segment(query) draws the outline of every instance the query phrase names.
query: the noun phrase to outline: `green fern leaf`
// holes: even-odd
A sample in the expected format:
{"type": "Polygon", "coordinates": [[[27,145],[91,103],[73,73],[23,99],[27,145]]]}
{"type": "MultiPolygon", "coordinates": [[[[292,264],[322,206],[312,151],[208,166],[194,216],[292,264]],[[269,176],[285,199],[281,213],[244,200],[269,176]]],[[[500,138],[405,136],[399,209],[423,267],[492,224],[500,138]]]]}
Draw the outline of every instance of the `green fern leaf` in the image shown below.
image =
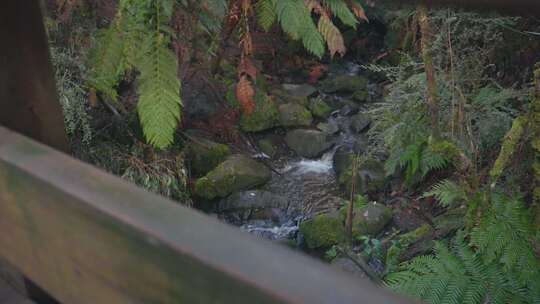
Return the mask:
{"type": "Polygon", "coordinates": [[[444,180],[433,186],[431,190],[427,192],[422,195],[423,198],[430,197],[435,197],[441,205],[446,207],[455,206],[459,203],[465,200],[468,197],[462,187],[450,180],[444,180]]]}
{"type": "Polygon", "coordinates": [[[272,26],[273,26],[277,19],[277,0],[260,0],[255,7],[257,15],[258,23],[265,31],[269,31],[272,26]]]}
{"type": "Polygon", "coordinates": [[[137,108],[140,120],[146,140],[155,147],[162,149],[170,145],[173,141],[176,128],[180,119],[181,106],[180,91],[180,82],[177,76],[177,60],[175,55],[168,47],[164,35],[159,32],[149,35],[144,43],[144,54],[138,67],[141,74],[139,78],[140,82],[138,90],[139,94],[139,102],[137,108]]]}
{"type": "Polygon", "coordinates": [[[335,16],[339,18],[344,24],[351,27],[356,28],[358,21],[354,14],[343,0],[324,0],[325,6],[329,8],[335,16]]]}
{"type": "Polygon", "coordinates": [[[113,101],[117,101],[117,96],[116,87],[122,76],[125,70],[124,51],[124,41],[122,35],[122,28],[116,23],[106,29],[100,31],[97,35],[95,46],[91,52],[90,56],[91,66],[93,66],[89,79],[89,87],[103,93],[113,101]]]}

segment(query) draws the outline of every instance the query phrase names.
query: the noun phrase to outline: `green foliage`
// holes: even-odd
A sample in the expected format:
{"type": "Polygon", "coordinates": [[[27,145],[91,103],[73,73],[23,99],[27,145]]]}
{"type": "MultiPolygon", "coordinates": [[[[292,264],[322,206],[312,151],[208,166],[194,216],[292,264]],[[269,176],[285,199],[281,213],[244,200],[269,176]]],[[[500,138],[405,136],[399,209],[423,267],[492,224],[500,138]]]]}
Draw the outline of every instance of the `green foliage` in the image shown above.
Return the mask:
{"type": "Polygon", "coordinates": [[[140,71],[139,96],[139,102],[137,108],[145,136],[148,142],[154,146],[161,149],[165,148],[173,142],[175,130],[180,119],[180,110],[181,104],[180,95],[180,82],[177,76],[177,67],[176,56],[167,48],[167,42],[158,28],[156,32],[145,41],[142,47],[143,54],[138,65],[140,71]]]}
{"type": "Polygon", "coordinates": [[[455,148],[452,144],[446,141],[436,142],[432,140],[419,140],[418,142],[410,144],[400,149],[392,149],[391,154],[385,165],[385,169],[388,175],[395,174],[400,168],[405,170],[405,180],[408,185],[413,185],[421,181],[431,172],[435,170],[440,170],[445,168],[452,163],[454,154],[452,150],[455,148]]]}
{"type": "Polygon", "coordinates": [[[272,26],[277,20],[277,13],[276,8],[277,4],[277,0],[259,0],[256,5],[257,19],[259,24],[265,31],[269,31],[272,26]]]}
{"type": "Polygon", "coordinates": [[[99,34],[90,60],[93,68],[89,82],[91,88],[102,93],[115,102],[117,98],[117,87],[127,70],[134,69],[140,73],[138,91],[139,97],[138,112],[145,137],[149,143],[158,148],[163,149],[169,146],[173,142],[174,134],[180,118],[181,103],[180,94],[180,83],[178,79],[178,66],[176,56],[169,48],[170,39],[173,33],[168,24],[171,17],[175,0],[156,0],[150,1],[126,0],[120,2],[119,10],[113,23],[99,34]]]}
{"type": "Polygon", "coordinates": [[[94,131],[90,122],[91,118],[88,112],[88,106],[85,89],[81,81],[82,75],[86,72],[81,66],[81,58],[76,54],[74,50],[67,48],[51,47],[51,58],[56,70],[55,75],[59,98],[63,110],[66,132],[71,142],[75,142],[79,138],[82,145],[86,146],[90,145],[92,140],[94,131]]]}
{"type": "Polygon", "coordinates": [[[540,264],[531,247],[531,242],[535,236],[530,227],[531,218],[521,202],[494,193],[492,197],[492,206],[489,213],[484,215],[482,223],[471,232],[469,241],[465,232],[461,231],[451,243],[450,248],[440,242],[436,244],[434,255],[421,256],[401,265],[401,271],[387,275],[386,282],[391,288],[412,296],[420,298],[429,303],[454,303],[458,304],[481,303],[540,303],[540,264]]]}
{"type": "MultiPolygon", "coordinates": [[[[313,9],[311,5],[320,5],[302,1],[290,0],[262,0],[257,2],[256,6],[256,10],[259,23],[263,29],[268,31],[277,20],[284,32],[288,34],[293,40],[299,40],[308,51],[314,55],[320,58],[324,55],[326,49],[325,41],[333,55],[337,49],[340,54],[342,48],[343,40],[341,34],[335,25],[326,17],[320,17],[317,27],[312,17],[312,8],[316,13],[318,9],[313,9]]],[[[321,3],[322,10],[326,9],[339,19],[345,25],[355,28],[358,23],[358,19],[350,9],[347,1],[341,0],[326,0],[321,3]]],[[[354,3],[359,6],[360,4],[356,2],[354,3]]]]}
{"type": "Polygon", "coordinates": [[[460,185],[450,180],[443,180],[432,187],[431,191],[424,193],[422,197],[435,197],[442,206],[447,207],[456,207],[467,199],[467,194],[462,185],[460,185]]]}
{"type": "Polygon", "coordinates": [[[123,143],[114,137],[102,136],[93,141],[92,145],[84,149],[79,156],[81,159],[135,184],[147,190],[170,198],[185,204],[191,204],[187,188],[187,171],[185,167],[183,154],[177,147],[173,147],[171,153],[159,152],[151,157],[147,157],[144,145],[123,143]]]}

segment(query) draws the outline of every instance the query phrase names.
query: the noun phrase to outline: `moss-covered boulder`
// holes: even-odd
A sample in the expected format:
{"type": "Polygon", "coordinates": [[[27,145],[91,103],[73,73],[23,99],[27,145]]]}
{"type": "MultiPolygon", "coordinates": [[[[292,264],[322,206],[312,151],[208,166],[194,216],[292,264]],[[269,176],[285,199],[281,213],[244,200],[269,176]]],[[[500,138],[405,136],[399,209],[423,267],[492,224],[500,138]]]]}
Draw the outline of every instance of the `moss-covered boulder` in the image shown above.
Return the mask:
{"type": "Polygon", "coordinates": [[[354,157],[349,158],[349,164],[340,173],[339,171],[338,180],[339,184],[344,188],[347,193],[350,193],[353,181],[353,177],[356,177],[354,181],[356,189],[360,193],[365,193],[379,191],[384,187],[386,178],[384,166],[381,162],[373,159],[360,159],[356,166],[353,165],[353,161],[354,157]],[[353,172],[353,167],[356,167],[356,172],[353,172]]]}
{"type": "Polygon", "coordinates": [[[407,233],[401,235],[396,238],[386,252],[386,263],[389,270],[395,270],[400,263],[405,261],[409,258],[416,256],[420,252],[425,252],[430,250],[434,244],[433,238],[434,234],[434,230],[429,224],[424,224],[416,229],[407,233]]]}
{"type": "Polygon", "coordinates": [[[392,210],[382,204],[374,202],[371,202],[359,209],[354,211],[353,226],[353,238],[358,239],[359,237],[368,235],[370,236],[374,236],[381,232],[384,228],[390,221],[392,218],[392,210]]]}
{"type": "Polygon", "coordinates": [[[277,88],[272,90],[271,93],[274,97],[277,103],[280,104],[295,103],[303,106],[307,106],[310,99],[306,96],[298,95],[293,95],[291,94],[287,91],[281,88],[277,88]]]}
{"type": "Polygon", "coordinates": [[[315,98],[310,101],[309,105],[309,109],[313,115],[315,117],[321,119],[326,119],[332,113],[333,109],[330,105],[329,105],[323,100],[319,98],[315,98]]]}
{"type": "Polygon", "coordinates": [[[197,180],[195,184],[195,194],[202,198],[210,200],[219,197],[225,197],[230,194],[238,191],[247,190],[253,187],[261,185],[270,180],[271,176],[270,170],[264,165],[248,157],[241,155],[231,155],[222,163],[204,177],[197,180]]]}
{"type": "Polygon", "coordinates": [[[367,91],[368,82],[367,78],[361,76],[347,75],[341,75],[339,76],[329,77],[321,83],[321,90],[325,93],[339,93],[352,94],[358,91],[367,91]]]}
{"type": "Polygon", "coordinates": [[[282,84],[282,88],[291,96],[296,97],[306,98],[315,95],[317,92],[317,88],[311,85],[307,84],[282,84]]]}
{"type": "Polygon", "coordinates": [[[229,147],[226,145],[217,143],[205,138],[199,137],[194,137],[191,142],[187,150],[187,158],[191,171],[194,176],[202,176],[208,173],[227,158],[231,153],[229,147]]]}
{"type": "Polygon", "coordinates": [[[320,156],[326,151],[334,145],[327,134],[323,132],[315,130],[301,129],[297,129],[288,132],[285,138],[287,145],[299,155],[303,157],[310,158],[315,158],[320,156]]]}
{"type": "Polygon", "coordinates": [[[241,117],[239,124],[242,131],[247,132],[258,132],[273,128],[278,125],[280,116],[277,105],[272,99],[265,95],[258,94],[256,97],[256,108],[251,114],[243,113],[241,117]]]}
{"type": "Polygon", "coordinates": [[[337,244],[345,242],[346,238],[343,222],[338,213],[332,213],[328,214],[322,214],[315,217],[300,224],[299,228],[304,237],[307,247],[311,249],[327,248],[337,244]]]}
{"type": "Polygon", "coordinates": [[[295,103],[287,103],[279,106],[279,122],[281,126],[288,127],[293,127],[310,126],[313,121],[313,117],[310,111],[305,107],[299,104],[295,103]]]}

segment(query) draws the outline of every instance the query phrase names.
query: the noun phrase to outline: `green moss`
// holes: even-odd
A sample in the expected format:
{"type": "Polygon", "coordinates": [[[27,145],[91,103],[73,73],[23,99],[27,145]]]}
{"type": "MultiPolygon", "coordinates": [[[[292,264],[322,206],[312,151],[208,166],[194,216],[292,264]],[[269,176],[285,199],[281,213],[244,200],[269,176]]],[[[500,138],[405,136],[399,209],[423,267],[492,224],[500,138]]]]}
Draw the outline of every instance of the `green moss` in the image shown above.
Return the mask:
{"type": "Polygon", "coordinates": [[[352,96],[351,97],[354,101],[359,102],[365,102],[368,100],[369,96],[369,94],[367,90],[359,90],[355,92],[354,92],[352,96]]]}
{"type": "Polygon", "coordinates": [[[309,108],[311,112],[314,116],[318,118],[323,119],[327,118],[331,113],[333,110],[326,102],[319,98],[315,98],[317,99],[312,100],[309,106],[309,108]]]}
{"type": "Polygon", "coordinates": [[[343,223],[338,214],[321,214],[310,220],[303,222],[300,226],[300,231],[304,235],[307,245],[310,249],[328,248],[334,245],[342,243],[346,240],[343,223]]]}
{"type": "Polygon", "coordinates": [[[195,193],[200,196],[209,199],[213,199],[218,196],[217,195],[216,190],[214,183],[206,177],[205,177],[198,179],[195,184],[195,193]]]}
{"type": "Polygon", "coordinates": [[[227,158],[231,154],[230,149],[227,145],[214,143],[206,140],[201,143],[194,143],[190,146],[189,151],[189,155],[191,168],[192,172],[195,176],[199,176],[203,175],[207,173],[213,169],[227,158]]]}
{"type": "Polygon", "coordinates": [[[294,103],[288,103],[279,106],[279,121],[281,126],[289,127],[310,126],[313,120],[313,117],[311,113],[308,109],[301,105],[294,103]]]}
{"type": "Polygon", "coordinates": [[[525,117],[517,117],[514,121],[511,130],[507,133],[505,137],[498,157],[493,167],[490,172],[490,175],[493,183],[495,183],[502,174],[505,168],[516,150],[519,143],[523,137],[527,120],[525,117]]]}
{"type": "Polygon", "coordinates": [[[392,246],[387,250],[386,258],[387,270],[389,273],[396,269],[398,265],[401,261],[401,257],[404,252],[412,245],[431,235],[434,231],[432,227],[427,224],[425,224],[420,227],[412,231],[399,236],[397,240],[393,242],[392,246]]]}
{"type": "Polygon", "coordinates": [[[258,145],[261,151],[267,155],[272,158],[273,157],[277,154],[277,148],[276,146],[271,139],[261,139],[258,143],[258,145]]]}
{"type": "Polygon", "coordinates": [[[274,101],[267,96],[266,94],[262,93],[257,93],[256,98],[256,108],[254,112],[248,115],[243,113],[240,120],[240,126],[243,132],[257,132],[273,128],[278,124],[279,120],[279,112],[276,105],[274,101]]]}

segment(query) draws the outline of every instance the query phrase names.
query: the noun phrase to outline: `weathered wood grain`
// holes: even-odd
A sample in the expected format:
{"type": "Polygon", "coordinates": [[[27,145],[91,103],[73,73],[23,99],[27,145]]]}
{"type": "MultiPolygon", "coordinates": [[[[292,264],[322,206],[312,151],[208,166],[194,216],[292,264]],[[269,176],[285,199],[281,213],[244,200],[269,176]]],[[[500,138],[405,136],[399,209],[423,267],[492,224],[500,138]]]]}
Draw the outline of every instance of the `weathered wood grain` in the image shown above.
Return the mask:
{"type": "Polygon", "coordinates": [[[404,301],[366,281],[362,281],[336,272],[325,265],[280,246],[261,240],[178,204],[144,191],[119,179],[19,135],[0,127],[0,255],[63,303],[320,303],[405,303],[404,301]]]}
{"type": "Polygon", "coordinates": [[[68,151],[68,144],[62,112],[56,91],[53,69],[50,63],[47,39],[38,0],[1,0],[0,6],[0,125],[6,126],[39,141],[63,151],[68,151]]]}

